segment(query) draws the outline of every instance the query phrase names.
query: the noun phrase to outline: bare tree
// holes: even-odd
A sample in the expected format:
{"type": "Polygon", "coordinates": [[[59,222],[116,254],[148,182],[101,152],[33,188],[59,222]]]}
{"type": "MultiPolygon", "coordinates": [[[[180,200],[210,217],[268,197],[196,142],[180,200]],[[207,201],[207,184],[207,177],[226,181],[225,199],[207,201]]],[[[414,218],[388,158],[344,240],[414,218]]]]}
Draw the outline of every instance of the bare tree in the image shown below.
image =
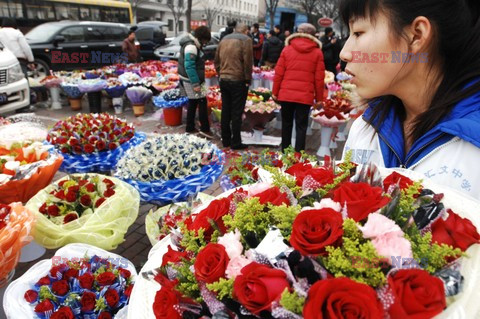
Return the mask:
{"type": "Polygon", "coordinates": [[[274,20],[276,11],[279,1],[280,0],[264,0],[266,5],[266,11],[270,18],[270,28],[273,29],[274,24],[275,26],[274,20]]]}
{"type": "Polygon", "coordinates": [[[192,5],[192,0],[187,0],[186,16],[187,30],[187,32],[190,32],[191,30],[191,23],[192,5]]]}
{"type": "Polygon", "coordinates": [[[223,9],[223,5],[219,5],[219,1],[213,0],[203,0],[201,1],[200,1],[203,7],[203,12],[206,18],[204,19],[207,21],[207,25],[211,30],[214,21],[215,19],[218,15],[223,9]]]}
{"type": "Polygon", "coordinates": [[[171,11],[174,18],[174,26],[175,36],[179,35],[178,34],[178,28],[179,22],[181,18],[185,13],[186,9],[184,0],[167,0],[167,6],[170,10],[171,11]]]}
{"type": "Polygon", "coordinates": [[[308,22],[314,25],[318,24],[317,23],[316,18],[317,18],[319,14],[319,10],[320,3],[326,1],[324,0],[292,0],[290,1],[294,4],[301,10],[306,14],[308,22]]]}
{"type": "Polygon", "coordinates": [[[328,17],[330,18],[339,25],[342,36],[343,36],[344,25],[342,20],[340,19],[339,10],[339,0],[323,0],[319,2],[317,9],[317,13],[318,12],[320,16],[328,17]]]}

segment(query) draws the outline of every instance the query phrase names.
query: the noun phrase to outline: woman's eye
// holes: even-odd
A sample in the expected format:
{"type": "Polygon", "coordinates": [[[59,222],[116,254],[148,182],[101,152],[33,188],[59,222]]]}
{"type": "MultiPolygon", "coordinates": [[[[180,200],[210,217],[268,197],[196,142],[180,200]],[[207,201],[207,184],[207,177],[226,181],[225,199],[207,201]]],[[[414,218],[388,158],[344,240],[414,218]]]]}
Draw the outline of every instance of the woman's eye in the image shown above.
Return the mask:
{"type": "Polygon", "coordinates": [[[357,38],[363,33],[361,32],[353,32],[354,37],[358,37],[357,38]]]}

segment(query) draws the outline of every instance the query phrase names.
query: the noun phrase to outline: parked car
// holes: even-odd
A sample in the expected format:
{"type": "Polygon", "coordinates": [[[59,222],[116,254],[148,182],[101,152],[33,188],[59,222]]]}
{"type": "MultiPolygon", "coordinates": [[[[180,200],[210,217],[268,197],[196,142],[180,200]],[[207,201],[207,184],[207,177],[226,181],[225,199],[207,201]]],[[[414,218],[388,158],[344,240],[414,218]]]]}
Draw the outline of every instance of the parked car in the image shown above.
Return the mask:
{"type": "MultiPolygon", "coordinates": [[[[180,40],[188,34],[184,33],[175,38],[168,44],[164,46],[157,48],[154,52],[155,56],[156,56],[162,60],[178,60],[180,53],[181,46],[180,45],[180,40]]],[[[213,32],[211,40],[207,46],[203,47],[203,51],[205,55],[205,59],[209,60],[213,60],[215,56],[216,51],[219,42],[219,38],[215,36],[213,32]]]]}
{"type": "Polygon", "coordinates": [[[162,27],[168,25],[167,23],[159,21],[145,21],[137,24],[135,32],[136,38],[140,45],[140,53],[143,59],[146,60],[157,59],[153,51],[158,47],[166,45],[166,35],[163,31],[162,27]]]}
{"type": "Polygon", "coordinates": [[[29,85],[18,60],[13,53],[6,48],[0,40],[0,114],[10,112],[30,106],[30,94],[29,85]]]}
{"type": "Polygon", "coordinates": [[[39,25],[26,34],[26,38],[33,52],[36,66],[35,74],[40,76],[49,74],[49,71],[97,68],[117,62],[112,60],[122,54],[122,42],[127,36],[129,28],[123,24],[116,23],[81,21],[61,21],[46,23],[39,25]]]}

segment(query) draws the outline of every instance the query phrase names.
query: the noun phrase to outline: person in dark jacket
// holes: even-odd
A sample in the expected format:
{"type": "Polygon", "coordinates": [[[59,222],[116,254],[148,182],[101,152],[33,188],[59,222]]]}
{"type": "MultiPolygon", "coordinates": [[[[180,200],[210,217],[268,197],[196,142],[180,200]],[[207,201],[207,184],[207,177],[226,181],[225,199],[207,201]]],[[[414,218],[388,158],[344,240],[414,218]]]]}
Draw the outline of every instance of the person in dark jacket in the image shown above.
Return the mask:
{"type": "Polygon", "coordinates": [[[275,34],[282,42],[283,44],[286,38],[285,35],[281,30],[281,29],[280,25],[275,25],[274,29],[275,33],[275,34]]]}
{"type": "Polygon", "coordinates": [[[340,60],[339,56],[341,49],[338,39],[334,35],[333,29],[328,26],[325,30],[325,35],[321,37],[322,49],[324,57],[325,69],[336,74],[337,72],[336,67],[340,60]]]}
{"type": "Polygon", "coordinates": [[[260,32],[258,23],[254,23],[251,29],[251,35],[253,43],[254,66],[258,66],[261,58],[262,56],[262,50],[264,42],[264,35],[260,32]]]}
{"type": "Polygon", "coordinates": [[[220,39],[221,41],[225,36],[234,32],[237,22],[235,21],[229,21],[225,30],[221,32],[220,39]]]}
{"type": "Polygon", "coordinates": [[[123,40],[122,46],[122,50],[127,56],[128,62],[131,63],[135,63],[139,61],[140,59],[140,53],[139,49],[135,44],[135,30],[133,27],[129,32],[127,38],[123,40]]]}
{"type": "Polygon", "coordinates": [[[307,23],[302,23],[298,28],[298,32],[288,37],[285,42],[285,47],[282,52],[275,68],[275,73],[272,94],[272,98],[280,103],[281,107],[282,125],[282,150],[285,150],[291,143],[293,124],[294,119],[296,126],[296,132],[295,151],[305,150],[306,136],[310,107],[315,103],[323,100],[324,81],[325,71],[320,41],[313,36],[316,31],[314,26],[307,23]]]}
{"type": "Polygon", "coordinates": [[[262,55],[262,59],[260,61],[260,65],[265,65],[274,68],[279,58],[281,53],[284,46],[282,41],[277,37],[274,30],[270,30],[267,35],[267,39],[264,44],[262,55]]]}
{"type": "Polygon", "coordinates": [[[208,118],[206,94],[207,92],[205,85],[205,61],[203,55],[202,46],[208,44],[211,39],[211,34],[209,28],[205,26],[200,26],[195,30],[193,35],[189,34],[180,40],[180,54],[178,64],[178,71],[181,87],[184,91],[189,99],[189,103],[187,113],[186,133],[196,133],[195,124],[195,118],[197,105],[199,109],[199,117],[201,128],[200,134],[205,137],[209,138],[213,138],[210,129],[208,118]]]}

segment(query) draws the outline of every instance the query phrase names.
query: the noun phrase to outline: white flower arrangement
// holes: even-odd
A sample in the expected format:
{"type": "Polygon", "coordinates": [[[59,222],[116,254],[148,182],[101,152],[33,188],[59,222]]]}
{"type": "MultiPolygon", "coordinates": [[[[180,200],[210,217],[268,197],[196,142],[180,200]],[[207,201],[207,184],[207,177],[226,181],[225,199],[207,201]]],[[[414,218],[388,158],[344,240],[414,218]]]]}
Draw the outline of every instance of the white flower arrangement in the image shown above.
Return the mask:
{"type": "Polygon", "coordinates": [[[165,134],[150,137],[144,142],[128,150],[118,163],[116,176],[119,176],[125,179],[129,179],[146,182],[162,180],[170,180],[185,177],[191,175],[200,173],[202,166],[202,160],[205,156],[210,157],[213,151],[213,145],[205,140],[194,136],[183,134],[165,134]]]}

